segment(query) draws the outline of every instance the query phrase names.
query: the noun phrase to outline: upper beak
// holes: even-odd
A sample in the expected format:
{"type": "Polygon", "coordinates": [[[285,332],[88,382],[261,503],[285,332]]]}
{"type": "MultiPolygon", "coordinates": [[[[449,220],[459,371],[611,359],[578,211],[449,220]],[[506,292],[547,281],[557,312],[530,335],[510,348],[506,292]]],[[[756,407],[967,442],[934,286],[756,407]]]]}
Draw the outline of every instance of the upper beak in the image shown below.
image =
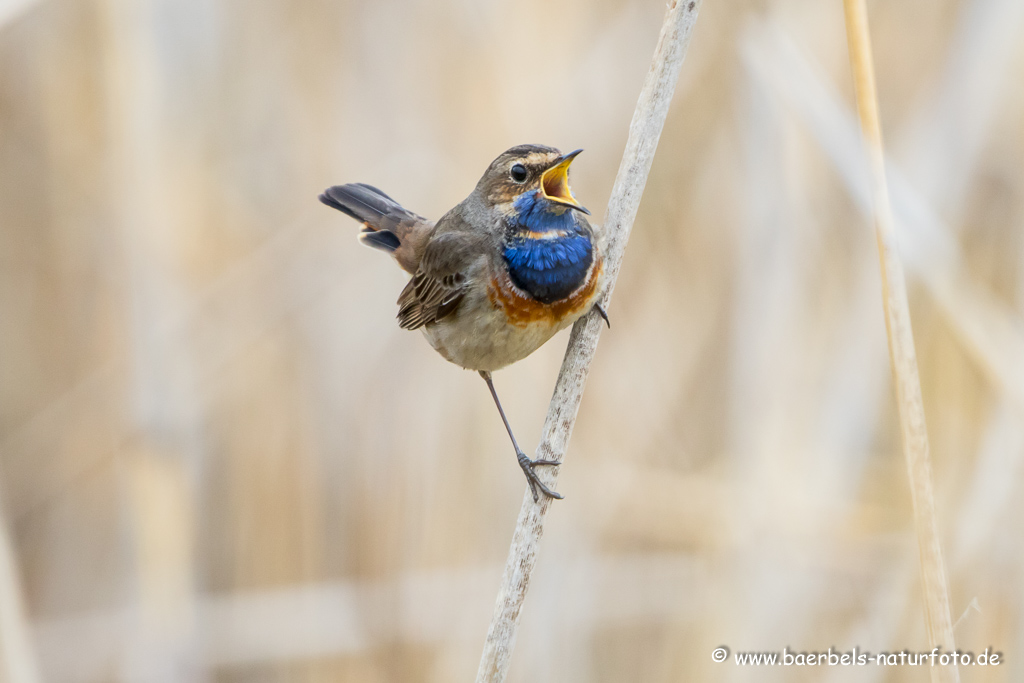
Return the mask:
{"type": "Polygon", "coordinates": [[[578,203],[572,194],[568,184],[567,170],[575,157],[584,150],[579,149],[562,156],[541,175],[541,190],[546,198],[557,203],[590,215],[590,211],[578,203]]]}

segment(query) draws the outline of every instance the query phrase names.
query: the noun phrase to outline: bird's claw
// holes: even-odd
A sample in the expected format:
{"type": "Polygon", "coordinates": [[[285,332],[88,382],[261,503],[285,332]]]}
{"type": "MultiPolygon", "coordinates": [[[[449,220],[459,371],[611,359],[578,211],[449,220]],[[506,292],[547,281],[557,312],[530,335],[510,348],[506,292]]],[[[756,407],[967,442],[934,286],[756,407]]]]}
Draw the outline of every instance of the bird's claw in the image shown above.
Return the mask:
{"type": "Polygon", "coordinates": [[[603,319],[607,326],[610,330],[610,321],[608,315],[603,306],[599,303],[595,303],[593,306],[593,310],[597,312],[603,319]]]}
{"type": "Polygon", "coordinates": [[[562,495],[551,489],[541,481],[539,477],[533,468],[539,465],[558,466],[562,462],[553,460],[531,460],[526,454],[521,451],[517,451],[517,458],[519,463],[527,478],[535,504],[539,502],[538,488],[545,496],[556,499],[563,499],[562,495]]]}

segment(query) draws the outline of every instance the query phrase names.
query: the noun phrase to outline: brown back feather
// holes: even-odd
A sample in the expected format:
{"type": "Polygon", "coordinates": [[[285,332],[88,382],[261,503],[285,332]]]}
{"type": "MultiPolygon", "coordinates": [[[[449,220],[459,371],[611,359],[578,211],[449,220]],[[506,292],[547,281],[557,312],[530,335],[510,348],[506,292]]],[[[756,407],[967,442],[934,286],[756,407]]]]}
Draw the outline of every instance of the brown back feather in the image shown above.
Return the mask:
{"type": "Polygon", "coordinates": [[[398,316],[400,328],[413,329],[441,320],[455,312],[464,295],[470,269],[475,261],[486,256],[486,238],[478,233],[459,231],[450,231],[434,236],[426,245],[418,270],[403,290],[398,300],[399,310],[398,316]]]}

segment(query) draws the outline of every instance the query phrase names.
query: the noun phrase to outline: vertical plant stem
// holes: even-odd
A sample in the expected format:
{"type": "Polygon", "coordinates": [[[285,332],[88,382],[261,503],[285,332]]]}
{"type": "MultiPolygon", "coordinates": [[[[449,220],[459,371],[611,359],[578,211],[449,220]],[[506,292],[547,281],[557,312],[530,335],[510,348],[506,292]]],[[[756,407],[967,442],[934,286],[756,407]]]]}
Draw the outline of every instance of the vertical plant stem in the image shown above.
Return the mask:
{"type": "MultiPolygon", "coordinates": [[[[626,146],[609,201],[604,228],[607,239],[605,250],[606,287],[601,304],[607,307],[621,264],[626,244],[635,218],[702,0],[670,0],[649,72],[646,77],[630,126],[626,146]]],[[[551,500],[544,497],[536,504],[527,490],[522,505],[476,678],[477,683],[501,683],[506,678],[515,641],[520,614],[535,563],[544,522],[551,500]]],[[[604,322],[597,315],[586,315],[574,325],[545,421],[537,455],[540,459],[563,460],[582,398],[585,383],[604,322]]],[[[557,468],[544,468],[547,485],[553,486],[557,477],[557,468]]]]}
{"type": "Polygon", "coordinates": [[[30,625],[27,618],[12,539],[2,512],[4,506],[0,499],[0,683],[40,683],[41,678],[33,642],[30,625]]]}
{"type": "MultiPolygon", "coordinates": [[[[955,648],[951,622],[947,583],[937,527],[927,432],[904,276],[898,250],[887,185],[872,54],[864,0],[844,0],[846,26],[860,122],[869,157],[877,241],[881,265],[883,299],[892,371],[896,386],[903,447],[908,470],[920,556],[926,625],[930,645],[951,653],[955,648]]],[[[930,667],[933,683],[960,681],[956,665],[930,667]]]]}

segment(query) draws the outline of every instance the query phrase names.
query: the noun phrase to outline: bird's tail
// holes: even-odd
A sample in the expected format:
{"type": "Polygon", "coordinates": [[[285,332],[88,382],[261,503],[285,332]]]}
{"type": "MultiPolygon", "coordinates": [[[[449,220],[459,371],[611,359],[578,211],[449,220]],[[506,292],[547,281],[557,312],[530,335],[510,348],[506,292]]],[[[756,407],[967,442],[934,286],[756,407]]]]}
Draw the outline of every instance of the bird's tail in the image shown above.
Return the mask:
{"type": "Polygon", "coordinates": [[[360,241],[369,246],[391,253],[402,268],[411,273],[416,273],[423,247],[433,228],[433,223],[422,217],[409,211],[379,189],[366,184],[357,183],[330,187],[319,196],[320,201],[363,223],[363,228],[359,235],[360,241]]]}

